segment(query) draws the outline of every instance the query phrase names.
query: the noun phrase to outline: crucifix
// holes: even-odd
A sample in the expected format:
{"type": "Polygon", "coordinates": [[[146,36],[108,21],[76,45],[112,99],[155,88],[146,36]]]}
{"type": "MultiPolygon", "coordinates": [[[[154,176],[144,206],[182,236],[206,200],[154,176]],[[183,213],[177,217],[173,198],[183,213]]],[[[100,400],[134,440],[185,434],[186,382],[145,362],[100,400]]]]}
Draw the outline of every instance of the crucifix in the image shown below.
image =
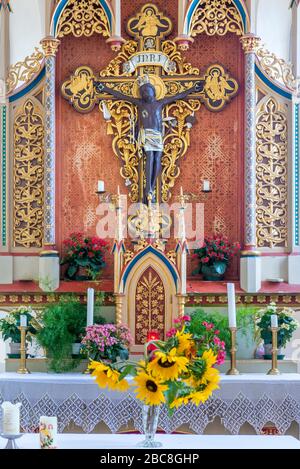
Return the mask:
{"type": "Polygon", "coordinates": [[[107,133],[113,135],[113,149],[121,164],[121,174],[130,190],[129,196],[132,202],[167,202],[171,195],[171,190],[180,173],[179,162],[186,152],[190,142],[190,131],[195,120],[195,113],[203,103],[210,111],[221,111],[238,92],[238,82],[229,75],[221,64],[211,64],[201,76],[199,69],[186,62],[174,42],[166,39],[172,29],[172,22],[154,5],[149,3],[143,6],[140,12],[128,20],[127,33],[135,39],[126,42],[117,56],[97,75],[87,66],[78,67],[70,78],[62,84],[62,94],[78,112],[90,112],[97,103],[107,123],[107,133]]]}

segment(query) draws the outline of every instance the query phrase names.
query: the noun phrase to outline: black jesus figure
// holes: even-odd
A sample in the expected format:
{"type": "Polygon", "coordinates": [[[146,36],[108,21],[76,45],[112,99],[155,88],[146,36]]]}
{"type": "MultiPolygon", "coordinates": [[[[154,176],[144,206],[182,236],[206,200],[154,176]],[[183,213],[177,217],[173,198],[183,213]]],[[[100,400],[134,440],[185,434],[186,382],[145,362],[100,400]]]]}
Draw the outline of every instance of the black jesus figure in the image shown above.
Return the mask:
{"type": "Polygon", "coordinates": [[[157,178],[161,173],[161,159],[163,152],[163,107],[178,100],[186,98],[190,94],[199,91],[199,84],[197,83],[191,88],[176,95],[158,100],[156,97],[156,92],[155,88],[149,81],[148,76],[142,78],[144,82],[139,88],[141,98],[130,97],[112,89],[97,81],[95,85],[98,92],[106,92],[118,99],[124,100],[137,106],[138,110],[138,145],[144,152],[146,156],[146,185],[143,202],[147,204],[154,201],[154,196],[157,178]]]}

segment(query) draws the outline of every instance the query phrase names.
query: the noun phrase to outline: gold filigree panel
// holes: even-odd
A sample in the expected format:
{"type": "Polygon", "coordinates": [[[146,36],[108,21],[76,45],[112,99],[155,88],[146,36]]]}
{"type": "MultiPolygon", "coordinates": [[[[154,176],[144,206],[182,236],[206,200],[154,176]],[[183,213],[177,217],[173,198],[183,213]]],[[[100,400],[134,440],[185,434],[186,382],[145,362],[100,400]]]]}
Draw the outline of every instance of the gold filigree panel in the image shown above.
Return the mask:
{"type": "Polygon", "coordinates": [[[285,86],[294,91],[297,91],[297,81],[294,75],[293,70],[293,65],[280,58],[274,53],[272,53],[268,50],[262,46],[257,49],[256,54],[258,59],[261,67],[271,79],[278,81],[285,86]]]}
{"type": "Polygon", "coordinates": [[[14,121],[14,165],[13,169],[14,199],[13,226],[13,241],[15,247],[34,248],[42,247],[43,237],[43,207],[44,201],[43,194],[44,172],[44,120],[39,108],[33,99],[27,99],[23,106],[17,112],[14,121]]]}
{"type": "Polygon", "coordinates": [[[7,90],[7,94],[11,94],[16,88],[22,84],[27,83],[36,75],[42,70],[44,54],[37,48],[35,48],[34,52],[30,55],[25,58],[24,61],[20,61],[13,65],[9,67],[6,82],[7,90]]]}
{"type": "Polygon", "coordinates": [[[223,36],[229,32],[239,35],[243,35],[243,23],[240,14],[232,0],[201,0],[193,15],[190,28],[190,34],[193,38],[199,34],[204,33],[210,36],[216,35],[223,36]]]}
{"type": "Polygon", "coordinates": [[[260,107],[257,114],[256,133],[257,144],[256,145],[256,164],[257,230],[257,246],[271,248],[275,247],[287,247],[287,199],[288,183],[287,176],[288,154],[287,115],[287,109],[273,97],[266,100],[260,107]]]}
{"type": "Polygon", "coordinates": [[[135,333],[135,343],[138,345],[144,345],[147,341],[147,335],[149,331],[154,330],[158,332],[162,338],[164,337],[165,307],[165,291],[163,283],[160,277],[152,267],[149,267],[142,275],[137,284],[135,300],[136,310],[135,333]]]}
{"type": "Polygon", "coordinates": [[[93,34],[100,34],[105,37],[110,37],[110,29],[108,19],[106,14],[98,0],[69,0],[66,7],[64,9],[59,21],[56,37],[61,38],[71,34],[76,37],[83,37],[81,36],[89,37],[93,34]]]}

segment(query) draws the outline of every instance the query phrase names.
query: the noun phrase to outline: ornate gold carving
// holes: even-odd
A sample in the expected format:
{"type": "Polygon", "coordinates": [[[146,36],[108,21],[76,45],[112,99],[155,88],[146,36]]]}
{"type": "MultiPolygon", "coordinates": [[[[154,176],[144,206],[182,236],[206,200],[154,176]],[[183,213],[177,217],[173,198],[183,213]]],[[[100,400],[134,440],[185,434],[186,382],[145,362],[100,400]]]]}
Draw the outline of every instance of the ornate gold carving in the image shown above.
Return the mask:
{"type": "Polygon", "coordinates": [[[252,34],[248,34],[242,37],[241,37],[240,41],[242,45],[243,51],[244,49],[245,54],[250,53],[255,53],[260,44],[260,40],[261,40],[259,37],[252,34]]]}
{"type": "Polygon", "coordinates": [[[194,37],[199,34],[204,33],[210,36],[216,35],[223,36],[229,32],[239,35],[243,34],[243,24],[240,14],[232,0],[201,0],[198,5],[193,15],[190,28],[190,35],[194,37]]]}
{"type": "Polygon", "coordinates": [[[294,91],[297,91],[297,81],[293,73],[293,65],[280,58],[276,56],[276,54],[272,53],[262,46],[257,49],[256,54],[260,65],[264,72],[272,79],[278,81],[285,86],[294,91]]]}
{"type": "Polygon", "coordinates": [[[86,66],[75,69],[74,75],[71,75],[70,79],[64,82],[62,86],[62,93],[65,98],[69,100],[77,111],[82,112],[87,112],[91,111],[94,107],[97,99],[96,94],[94,88],[94,81],[95,77],[91,68],[86,66]]]}
{"type": "Polygon", "coordinates": [[[34,52],[30,55],[25,58],[24,61],[20,61],[13,65],[9,67],[8,72],[6,83],[7,89],[7,94],[12,93],[18,86],[22,84],[27,83],[36,75],[41,71],[43,64],[43,60],[44,56],[42,52],[37,48],[35,48],[34,52]]]}
{"type": "Polygon", "coordinates": [[[135,344],[145,344],[147,341],[147,333],[151,330],[157,330],[163,337],[164,333],[165,294],[164,286],[162,280],[152,267],[149,267],[139,280],[136,289],[136,316],[135,333],[136,337],[135,344]]]}
{"type": "Polygon", "coordinates": [[[13,239],[15,247],[22,247],[29,248],[42,246],[43,236],[43,192],[44,170],[44,127],[43,118],[38,108],[31,99],[28,99],[17,113],[14,123],[14,209],[13,239]]]}
{"type": "Polygon", "coordinates": [[[134,256],[134,252],[130,250],[126,250],[123,255],[124,263],[126,264],[131,261],[134,256]]]}
{"type": "Polygon", "coordinates": [[[147,3],[136,16],[132,17],[128,22],[127,30],[130,35],[138,39],[141,39],[153,45],[151,46],[146,48],[154,48],[155,40],[160,39],[169,35],[172,29],[172,24],[171,20],[158,10],[157,6],[152,3],[147,3]]]}
{"type": "Polygon", "coordinates": [[[81,37],[83,36],[90,37],[93,33],[100,34],[105,37],[110,37],[110,29],[108,19],[106,14],[98,0],[69,0],[60,18],[57,31],[56,36],[60,38],[71,34],[76,37],[81,37]]]}
{"type": "Polygon", "coordinates": [[[167,119],[167,128],[164,140],[164,153],[162,159],[161,190],[161,197],[163,202],[167,202],[171,196],[170,192],[170,188],[173,188],[180,173],[180,169],[178,165],[178,160],[186,154],[190,141],[190,128],[186,122],[186,118],[192,116],[196,111],[200,109],[200,102],[197,100],[190,100],[186,101],[179,101],[167,106],[165,110],[165,118],[175,117],[177,123],[176,127],[172,127],[171,121],[167,119]]]}
{"type": "Polygon", "coordinates": [[[193,67],[191,63],[188,62],[184,59],[175,42],[168,40],[162,42],[161,47],[162,52],[166,54],[172,62],[176,63],[176,68],[174,71],[170,71],[169,74],[172,75],[176,74],[177,75],[199,75],[199,70],[197,67],[193,67]]]}
{"type": "Polygon", "coordinates": [[[46,57],[53,56],[55,57],[58,50],[58,48],[60,44],[60,40],[52,36],[48,36],[46,37],[40,41],[40,43],[43,49],[44,53],[46,57]]]}
{"type": "Polygon", "coordinates": [[[175,264],[176,262],[176,254],[175,250],[170,250],[170,251],[166,253],[168,254],[166,254],[168,259],[173,263],[175,264]]]}
{"type": "Polygon", "coordinates": [[[138,51],[138,43],[132,40],[122,45],[122,48],[117,57],[111,60],[107,67],[100,72],[100,77],[117,77],[128,76],[131,74],[123,69],[123,64],[128,61],[129,58],[138,51]]]}
{"type": "Polygon", "coordinates": [[[258,112],[257,117],[256,129],[257,143],[256,151],[257,157],[256,165],[257,223],[257,246],[272,248],[276,246],[283,247],[287,247],[287,172],[288,150],[287,121],[287,111],[285,107],[280,105],[273,96],[263,103],[258,112]]]}
{"type": "Polygon", "coordinates": [[[237,94],[238,90],[238,84],[236,80],[232,78],[226,73],[224,68],[220,65],[211,65],[208,69],[204,77],[205,82],[203,90],[204,90],[203,98],[206,102],[207,106],[212,110],[217,111],[224,107],[224,105],[228,102],[237,94]]]}

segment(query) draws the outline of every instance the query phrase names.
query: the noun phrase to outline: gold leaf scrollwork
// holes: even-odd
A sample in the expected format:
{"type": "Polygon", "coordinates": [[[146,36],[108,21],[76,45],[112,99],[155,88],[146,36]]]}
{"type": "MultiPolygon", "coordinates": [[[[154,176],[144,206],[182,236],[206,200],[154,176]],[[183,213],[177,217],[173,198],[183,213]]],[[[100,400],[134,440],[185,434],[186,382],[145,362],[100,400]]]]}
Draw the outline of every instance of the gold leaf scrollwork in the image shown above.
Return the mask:
{"type": "Polygon", "coordinates": [[[287,124],[287,112],[285,108],[278,103],[276,99],[272,97],[267,100],[260,108],[257,115],[256,132],[257,139],[256,154],[256,181],[257,225],[257,245],[260,247],[287,247],[287,169],[288,147],[287,124]]]}
{"type": "Polygon", "coordinates": [[[130,41],[126,41],[122,46],[121,50],[118,54],[116,58],[112,59],[109,63],[107,67],[100,72],[100,77],[117,77],[131,75],[123,69],[123,64],[127,62],[130,57],[138,51],[138,43],[132,40],[130,41]]]}
{"type": "Polygon", "coordinates": [[[8,71],[6,82],[7,94],[11,94],[16,88],[22,84],[27,83],[36,75],[42,70],[43,64],[44,54],[37,48],[35,48],[34,52],[30,55],[25,58],[24,61],[20,61],[10,67],[8,71]]]}
{"type": "Polygon", "coordinates": [[[178,165],[178,159],[184,156],[188,148],[190,141],[190,126],[186,119],[194,115],[195,112],[200,109],[200,101],[196,100],[181,101],[181,100],[167,106],[165,110],[165,118],[167,118],[167,126],[164,139],[164,153],[162,159],[161,192],[162,202],[167,202],[170,197],[170,189],[174,187],[175,182],[180,173],[180,169],[178,165]],[[172,126],[171,116],[176,122],[176,126],[172,126]]]}
{"type": "Polygon", "coordinates": [[[62,86],[62,93],[65,98],[69,100],[76,110],[80,112],[88,112],[92,110],[95,105],[97,98],[95,95],[94,86],[94,81],[95,77],[93,73],[92,69],[86,66],[83,66],[76,69],[74,73],[69,80],[65,81],[62,86]]]}
{"type": "Polygon", "coordinates": [[[136,309],[136,320],[135,333],[136,337],[135,344],[145,344],[147,341],[147,334],[149,330],[156,330],[163,338],[164,332],[165,295],[164,286],[162,280],[152,267],[149,267],[140,278],[137,284],[135,297],[136,309]]]}
{"type": "Polygon", "coordinates": [[[69,0],[60,18],[56,35],[56,37],[61,38],[71,34],[77,38],[82,36],[89,37],[94,33],[99,34],[105,37],[109,37],[110,33],[110,29],[108,19],[106,14],[98,0],[69,0]]]}
{"type": "Polygon", "coordinates": [[[175,42],[168,40],[162,42],[161,47],[162,52],[166,54],[169,57],[170,61],[176,63],[176,70],[172,72],[169,72],[169,75],[175,74],[184,75],[199,75],[199,70],[197,67],[193,67],[191,63],[185,61],[175,42]]]}
{"type": "Polygon", "coordinates": [[[229,32],[239,35],[243,35],[243,23],[240,14],[232,0],[201,0],[193,15],[190,28],[190,35],[194,37],[199,34],[204,33],[210,36],[216,35],[223,36],[229,32]]]}
{"type": "Polygon", "coordinates": [[[288,63],[284,60],[280,58],[274,53],[272,53],[262,46],[256,50],[256,54],[259,61],[261,67],[267,74],[271,79],[278,81],[285,86],[294,91],[297,91],[297,81],[293,73],[293,68],[292,64],[288,63]]]}
{"type": "Polygon", "coordinates": [[[44,171],[44,124],[42,115],[32,99],[28,99],[17,114],[14,123],[14,167],[13,171],[14,183],[14,211],[13,238],[15,247],[37,248],[42,246],[43,236],[43,208],[44,198],[43,193],[44,171]]]}

